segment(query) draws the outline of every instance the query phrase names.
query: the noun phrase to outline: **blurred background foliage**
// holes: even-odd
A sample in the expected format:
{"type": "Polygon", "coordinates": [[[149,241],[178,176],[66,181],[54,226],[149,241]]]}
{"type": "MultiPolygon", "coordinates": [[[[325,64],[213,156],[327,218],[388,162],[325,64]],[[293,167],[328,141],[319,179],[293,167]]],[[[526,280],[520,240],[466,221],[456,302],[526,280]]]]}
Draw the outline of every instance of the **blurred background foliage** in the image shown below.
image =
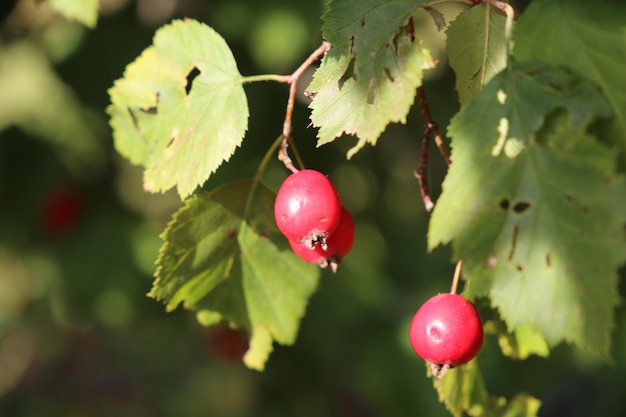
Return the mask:
{"type": "MultiPolygon", "coordinates": [[[[445,408],[438,402],[422,361],[411,351],[407,335],[412,313],[432,294],[449,290],[453,268],[447,248],[426,254],[427,218],[413,173],[418,163],[422,124],[418,109],[413,110],[406,126],[389,126],[376,148],[367,148],[347,162],[344,154],[354,142],[348,137],[316,150],[304,97],[294,115],[295,140],[308,166],[328,173],[357,222],[357,243],[335,276],[325,270],[318,292],[312,298],[295,347],[277,347],[263,374],[246,369],[239,359],[246,346],[239,334],[225,327],[202,328],[191,313],[179,310],[166,315],[164,307],[147,297],[160,240],[158,235],[181,202],[175,194],[149,195],[142,191],[140,170],[115,154],[104,110],[109,102],[107,90],[136,56],[150,44],[155,29],[173,18],[188,16],[208,23],[226,38],[244,75],[291,72],[320,42],[322,0],[299,2],[284,0],[101,0],[98,26],[91,30],[53,14],[45,2],[19,0],[13,9],[5,2],[0,29],[0,416],[121,416],[302,417],[447,416],[445,408]]],[[[523,390],[543,400],[542,416],[621,416],[626,405],[626,309],[617,310],[612,365],[564,345],[554,349],[547,359],[534,357],[522,362],[503,358],[494,336],[489,336],[479,358],[490,392],[510,396],[523,390]]],[[[264,83],[245,86],[251,108],[250,128],[241,150],[205,184],[208,190],[224,182],[252,177],[266,149],[281,131],[287,95],[286,85],[264,83]]],[[[426,15],[415,23],[441,63],[439,69],[431,72],[425,86],[432,110],[442,127],[458,109],[453,74],[447,70],[441,48],[443,38],[426,15]]],[[[432,148],[430,169],[433,195],[446,172],[443,163],[432,148]]],[[[275,191],[288,172],[276,161],[265,175],[264,182],[275,191]]],[[[487,319],[491,313],[484,302],[480,305],[487,319]]]]}

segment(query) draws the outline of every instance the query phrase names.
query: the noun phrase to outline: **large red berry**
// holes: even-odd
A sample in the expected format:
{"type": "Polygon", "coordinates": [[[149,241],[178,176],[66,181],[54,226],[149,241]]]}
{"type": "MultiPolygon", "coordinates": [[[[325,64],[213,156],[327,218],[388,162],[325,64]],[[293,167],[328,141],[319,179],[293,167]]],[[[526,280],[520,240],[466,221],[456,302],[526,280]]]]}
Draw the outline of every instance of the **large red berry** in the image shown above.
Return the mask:
{"type": "Polygon", "coordinates": [[[280,231],[290,240],[303,243],[312,249],[317,242],[325,247],[327,237],[337,228],[341,214],[341,204],[337,192],[328,178],[316,170],[301,170],[289,176],[281,186],[277,194],[274,207],[275,220],[280,231]]]}
{"type": "Polygon", "coordinates": [[[412,321],[410,329],[410,340],[414,350],[421,357],[432,364],[441,366],[454,367],[468,362],[478,354],[483,342],[483,329],[480,317],[472,303],[459,295],[448,293],[436,295],[425,302],[417,311],[412,321]]]}
{"type": "Polygon", "coordinates": [[[336,229],[326,240],[327,248],[325,249],[318,245],[311,249],[306,244],[289,240],[290,245],[294,252],[304,261],[316,264],[324,268],[330,266],[335,273],[337,268],[343,259],[350,251],[354,242],[355,230],[354,220],[348,210],[342,207],[341,215],[339,223],[336,229]]]}

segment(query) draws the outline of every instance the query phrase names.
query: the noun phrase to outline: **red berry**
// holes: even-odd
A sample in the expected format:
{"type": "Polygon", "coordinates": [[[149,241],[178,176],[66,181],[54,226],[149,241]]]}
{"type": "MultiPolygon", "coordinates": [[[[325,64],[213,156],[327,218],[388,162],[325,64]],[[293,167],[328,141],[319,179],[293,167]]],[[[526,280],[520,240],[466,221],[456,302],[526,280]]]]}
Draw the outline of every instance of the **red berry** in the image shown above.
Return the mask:
{"type": "Polygon", "coordinates": [[[317,243],[325,247],[327,238],[335,229],[339,222],[341,214],[341,204],[336,191],[329,179],[318,171],[310,170],[301,170],[289,176],[281,186],[277,194],[274,207],[275,220],[280,231],[290,240],[303,243],[311,249],[317,243]]]}
{"type": "Polygon", "coordinates": [[[341,218],[338,225],[334,232],[327,238],[327,248],[323,249],[319,244],[312,249],[303,243],[289,240],[290,245],[295,253],[302,259],[307,262],[317,264],[324,268],[330,266],[335,273],[337,268],[343,259],[350,251],[354,242],[355,228],[354,221],[350,213],[342,206],[341,218]]]}
{"type": "Polygon", "coordinates": [[[236,361],[240,360],[248,348],[248,341],[245,333],[241,330],[232,328],[222,324],[220,324],[212,329],[211,333],[209,333],[207,341],[207,346],[209,353],[213,354],[227,361],[236,361]]]}
{"type": "Polygon", "coordinates": [[[81,197],[75,189],[70,187],[60,187],[54,189],[46,196],[41,208],[42,224],[45,233],[49,236],[57,237],[64,236],[72,230],[78,222],[83,210],[83,202],[81,197]]]}
{"type": "Polygon", "coordinates": [[[465,364],[477,355],[483,343],[483,329],[480,317],[472,303],[459,295],[448,293],[436,295],[425,302],[417,311],[412,321],[410,329],[410,340],[414,350],[421,357],[432,364],[440,367],[444,366],[448,368],[465,364]]]}

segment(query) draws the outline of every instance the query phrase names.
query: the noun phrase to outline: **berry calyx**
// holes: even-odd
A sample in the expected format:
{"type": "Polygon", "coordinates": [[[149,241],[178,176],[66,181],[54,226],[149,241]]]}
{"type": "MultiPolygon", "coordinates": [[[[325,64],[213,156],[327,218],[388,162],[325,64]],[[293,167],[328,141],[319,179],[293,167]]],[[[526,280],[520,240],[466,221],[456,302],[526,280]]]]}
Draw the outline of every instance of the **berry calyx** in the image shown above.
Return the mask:
{"type": "Polygon", "coordinates": [[[436,295],[425,302],[418,310],[413,318],[410,329],[410,341],[415,352],[422,358],[431,363],[435,376],[442,376],[441,371],[467,363],[476,356],[482,346],[483,340],[483,329],[481,319],[472,303],[460,295],[449,293],[436,295]]]}
{"type": "Polygon", "coordinates": [[[275,200],[274,211],[276,223],[280,231],[290,240],[303,244],[312,249],[317,243],[326,248],[326,240],[337,227],[341,216],[341,203],[334,187],[328,178],[316,170],[302,170],[290,175],[280,187],[275,200]]]}
{"type": "Polygon", "coordinates": [[[293,251],[302,259],[307,262],[316,264],[323,268],[330,266],[334,273],[345,256],[350,252],[354,241],[355,231],[355,225],[352,216],[343,206],[339,223],[336,229],[326,240],[327,248],[322,248],[321,245],[317,245],[312,249],[303,243],[290,240],[288,241],[293,251]]]}

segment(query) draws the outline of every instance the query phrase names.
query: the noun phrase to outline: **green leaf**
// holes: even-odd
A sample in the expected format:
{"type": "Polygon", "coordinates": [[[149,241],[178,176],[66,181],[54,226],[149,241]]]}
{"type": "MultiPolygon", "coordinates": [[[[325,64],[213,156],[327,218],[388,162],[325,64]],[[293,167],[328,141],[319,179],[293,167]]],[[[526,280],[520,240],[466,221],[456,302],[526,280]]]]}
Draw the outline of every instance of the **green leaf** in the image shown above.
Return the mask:
{"type": "Polygon", "coordinates": [[[498,343],[503,354],[513,359],[523,360],[534,354],[541,357],[547,357],[549,354],[549,347],[541,334],[527,325],[521,325],[515,328],[512,332],[508,332],[505,324],[500,321],[490,321],[485,324],[485,333],[497,335],[498,343]]]}
{"type": "Polygon", "coordinates": [[[462,105],[466,103],[477,94],[491,79],[496,74],[506,67],[507,58],[504,30],[506,18],[491,5],[487,3],[482,3],[461,13],[450,25],[447,31],[447,39],[446,43],[450,64],[456,75],[456,88],[462,105]]]}
{"type": "Polygon", "coordinates": [[[445,15],[435,7],[428,6],[424,6],[424,10],[430,15],[433,20],[438,31],[442,31],[446,29],[447,25],[445,15]]]}
{"type": "Polygon", "coordinates": [[[288,345],[294,343],[300,319],[303,315],[308,299],[315,290],[319,276],[319,267],[303,262],[291,251],[284,238],[277,230],[273,218],[274,193],[260,185],[248,203],[252,182],[244,181],[224,186],[212,192],[199,193],[186,200],[185,206],[178,211],[162,236],[164,240],[157,263],[156,281],[149,295],[166,303],[169,312],[181,304],[187,309],[198,311],[198,320],[205,325],[211,325],[223,320],[229,321],[232,325],[249,329],[251,334],[250,347],[244,358],[247,367],[262,370],[271,351],[273,341],[288,345]]]}
{"type": "Polygon", "coordinates": [[[617,138],[622,148],[626,147],[626,84],[624,80],[624,58],[626,54],[626,2],[620,1],[554,0],[538,0],[532,2],[521,16],[515,30],[515,57],[519,60],[540,60],[554,66],[564,66],[599,85],[610,102],[615,115],[615,125],[618,131],[617,138]]]}
{"type": "Polygon", "coordinates": [[[52,10],[71,20],[75,20],[90,28],[95,28],[97,23],[99,5],[98,0],[47,0],[52,10]]]}
{"type": "Polygon", "coordinates": [[[165,191],[176,186],[181,197],[187,196],[233,154],[242,141],[247,128],[248,106],[240,75],[232,54],[226,43],[214,30],[203,24],[192,20],[178,20],[158,30],[152,46],[146,49],[126,70],[122,79],[117,80],[109,92],[112,104],[108,109],[117,150],[133,162],[144,166],[144,188],[152,192],[165,191]]]}
{"type": "Polygon", "coordinates": [[[423,70],[432,67],[430,55],[418,39],[413,39],[403,26],[407,24],[409,18],[415,14],[424,1],[345,0],[330,0],[324,17],[323,33],[326,40],[332,43],[333,47],[323,59],[308,90],[317,94],[309,106],[312,110],[311,119],[314,125],[320,128],[318,132],[318,146],[328,143],[345,133],[358,136],[358,143],[348,153],[349,158],[367,143],[374,144],[389,122],[405,122],[407,114],[413,103],[416,88],[422,84],[423,70]]]}
{"type": "Polygon", "coordinates": [[[454,257],[464,260],[464,271],[469,277],[467,296],[488,295],[510,330],[526,325],[539,332],[550,346],[565,340],[608,357],[614,309],[618,301],[616,269],[626,260],[626,248],[623,231],[626,220],[626,188],[623,177],[615,173],[615,154],[585,132],[594,115],[608,116],[608,104],[595,87],[564,71],[527,64],[500,73],[469,103],[454,117],[449,127],[449,133],[452,138],[452,163],[431,219],[428,239],[429,249],[454,240],[454,257]]]}
{"type": "Polygon", "coordinates": [[[434,379],[434,384],[439,396],[439,400],[443,402],[452,415],[456,417],[461,417],[466,414],[473,417],[531,417],[536,416],[540,405],[540,401],[525,394],[519,394],[509,401],[502,397],[491,395],[487,392],[484,381],[476,360],[473,360],[463,366],[449,370],[441,379],[434,379]]]}
{"type": "Polygon", "coordinates": [[[434,378],[433,381],[439,396],[439,401],[443,403],[453,416],[461,417],[465,411],[474,410],[474,415],[479,415],[478,410],[488,410],[506,401],[504,398],[490,398],[488,393],[485,387],[483,379],[477,364],[477,360],[473,360],[462,366],[448,370],[441,379],[434,378]]]}
{"type": "Polygon", "coordinates": [[[533,417],[537,416],[541,403],[539,400],[526,394],[519,394],[509,401],[504,409],[500,412],[499,417],[533,417]]]}

